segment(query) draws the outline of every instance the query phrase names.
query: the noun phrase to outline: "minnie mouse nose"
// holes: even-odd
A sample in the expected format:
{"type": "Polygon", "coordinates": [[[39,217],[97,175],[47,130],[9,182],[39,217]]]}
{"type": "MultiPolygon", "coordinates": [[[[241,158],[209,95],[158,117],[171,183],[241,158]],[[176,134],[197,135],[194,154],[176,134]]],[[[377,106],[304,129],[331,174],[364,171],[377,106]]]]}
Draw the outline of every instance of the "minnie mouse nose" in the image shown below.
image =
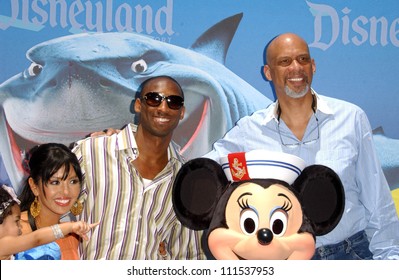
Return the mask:
{"type": "Polygon", "coordinates": [[[261,228],[257,233],[258,242],[262,245],[266,245],[270,244],[273,239],[273,235],[272,231],[266,228],[261,228]]]}

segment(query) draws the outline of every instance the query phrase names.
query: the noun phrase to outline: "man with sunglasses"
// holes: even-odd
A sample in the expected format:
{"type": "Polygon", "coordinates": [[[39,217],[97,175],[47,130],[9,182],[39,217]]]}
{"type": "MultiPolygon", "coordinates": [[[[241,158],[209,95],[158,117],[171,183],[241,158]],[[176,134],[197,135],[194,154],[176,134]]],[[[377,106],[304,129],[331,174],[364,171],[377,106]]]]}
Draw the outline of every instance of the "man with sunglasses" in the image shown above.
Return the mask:
{"type": "MultiPolygon", "coordinates": [[[[372,139],[372,131],[366,114],[358,106],[342,101],[317,94],[311,87],[313,75],[316,70],[315,61],[310,55],[307,43],[296,34],[286,33],[273,38],[266,47],[266,64],[264,68],[264,75],[272,84],[277,98],[276,102],[250,116],[242,118],[223,138],[214,144],[214,150],[204,156],[217,159],[230,153],[260,149],[290,153],[303,158],[308,165],[319,164],[329,166],[339,175],[345,187],[346,205],[342,219],[336,228],[328,234],[317,238],[315,259],[399,259],[399,221],[390,191],[378,159],[372,139]]],[[[319,203],[335,203],[322,201],[319,203]]]]}
{"type": "Polygon", "coordinates": [[[158,76],[144,81],[138,90],[134,104],[134,110],[139,117],[138,125],[128,124],[116,134],[91,137],[78,141],[73,150],[80,160],[84,177],[82,194],[80,198],[84,204],[84,210],[80,218],[89,221],[100,221],[99,227],[93,231],[89,241],[83,241],[80,247],[81,259],[206,259],[200,245],[202,232],[192,231],[182,226],[175,216],[172,204],[171,194],[173,181],[183,161],[179,153],[179,148],[172,140],[173,131],[177,127],[185,112],[183,90],[177,81],[167,76],[158,76]]]}

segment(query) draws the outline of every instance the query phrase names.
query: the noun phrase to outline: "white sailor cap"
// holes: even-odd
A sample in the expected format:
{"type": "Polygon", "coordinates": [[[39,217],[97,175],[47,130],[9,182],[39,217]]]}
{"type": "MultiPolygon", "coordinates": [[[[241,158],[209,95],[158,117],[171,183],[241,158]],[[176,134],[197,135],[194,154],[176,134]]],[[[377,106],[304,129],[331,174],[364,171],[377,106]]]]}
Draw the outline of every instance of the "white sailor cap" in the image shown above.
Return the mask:
{"type": "Polygon", "coordinates": [[[241,152],[228,154],[227,156],[221,158],[221,165],[226,176],[229,181],[238,181],[254,179],[276,179],[284,181],[291,185],[300,174],[306,165],[304,160],[296,156],[290,154],[279,152],[273,152],[265,150],[253,150],[248,152],[241,152]]]}

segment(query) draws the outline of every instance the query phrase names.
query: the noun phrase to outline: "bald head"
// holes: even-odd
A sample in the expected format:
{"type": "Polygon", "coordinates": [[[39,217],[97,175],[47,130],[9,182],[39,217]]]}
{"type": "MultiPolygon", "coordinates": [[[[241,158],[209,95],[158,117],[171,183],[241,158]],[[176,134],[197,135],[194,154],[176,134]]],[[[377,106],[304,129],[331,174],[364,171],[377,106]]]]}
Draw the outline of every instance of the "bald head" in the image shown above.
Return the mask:
{"type": "Polygon", "coordinates": [[[296,34],[292,33],[284,33],[277,36],[269,42],[269,43],[266,50],[266,64],[270,64],[276,56],[277,55],[277,51],[283,49],[291,49],[297,46],[300,46],[306,48],[306,49],[309,54],[309,50],[307,42],[302,38],[296,34]]]}

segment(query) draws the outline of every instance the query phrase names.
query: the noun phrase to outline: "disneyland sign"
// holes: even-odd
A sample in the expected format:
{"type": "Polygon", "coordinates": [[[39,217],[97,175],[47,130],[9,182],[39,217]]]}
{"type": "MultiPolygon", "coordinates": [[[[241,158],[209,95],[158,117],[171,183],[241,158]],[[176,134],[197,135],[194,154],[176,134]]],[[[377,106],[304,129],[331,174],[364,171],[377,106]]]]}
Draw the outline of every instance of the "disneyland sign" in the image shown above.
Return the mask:
{"type": "Polygon", "coordinates": [[[339,41],[344,45],[352,44],[359,46],[364,44],[386,46],[391,43],[394,47],[399,47],[399,18],[395,18],[390,22],[385,16],[377,17],[373,16],[369,17],[362,15],[358,15],[348,7],[344,7],[340,11],[332,6],[323,4],[316,4],[306,1],[314,18],[314,40],[309,46],[325,50],[334,44],[339,41]]]}

